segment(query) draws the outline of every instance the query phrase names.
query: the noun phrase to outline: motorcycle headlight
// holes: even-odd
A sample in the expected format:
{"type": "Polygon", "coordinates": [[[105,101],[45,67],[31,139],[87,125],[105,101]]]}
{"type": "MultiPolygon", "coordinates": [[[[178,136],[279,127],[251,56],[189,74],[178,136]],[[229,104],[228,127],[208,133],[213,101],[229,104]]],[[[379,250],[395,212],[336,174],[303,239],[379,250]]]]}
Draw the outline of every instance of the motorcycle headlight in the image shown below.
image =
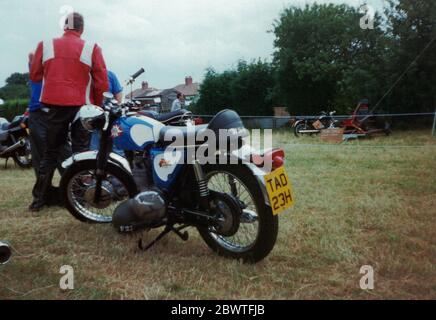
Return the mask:
{"type": "Polygon", "coordinates": [[[106,119],[105,120],[104,110],[101,108],[97,106],[93,105],[85,105],[80,109],[79,113],[79,117],[82,124],[85,129],[91,132],[101,129],[104,127],[106,119]]]}

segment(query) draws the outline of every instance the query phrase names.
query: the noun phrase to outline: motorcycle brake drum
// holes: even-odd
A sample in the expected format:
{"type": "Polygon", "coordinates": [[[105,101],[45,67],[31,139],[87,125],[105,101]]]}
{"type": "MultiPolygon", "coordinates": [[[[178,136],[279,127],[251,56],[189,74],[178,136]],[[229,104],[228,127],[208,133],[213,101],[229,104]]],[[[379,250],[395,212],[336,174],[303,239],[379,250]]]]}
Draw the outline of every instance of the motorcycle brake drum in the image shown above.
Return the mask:
{"type": "Polygon", "coordinates": [[[237,200],[231,196],[227,194],[221,193],[217,193],[214,198],[212,202],[212,208],[214,209],[215,213],[220,221],[214,231],[217,234],[225,237],[229,237],[233,236],[238,232],[240,224],[240,219],[242,212],[237,200]]]}
{"type": "Polygon", "coordinates": [[[102,185],[101,190],[100,202],[96,203],[94,202],[94,198],[96,189],[96,185],[92,185],[85,191],[84,198],[88,204],[95,208],[100,209],[104,209],[111,205],[112,201],[112,192],[104,185],[102,185]]]}

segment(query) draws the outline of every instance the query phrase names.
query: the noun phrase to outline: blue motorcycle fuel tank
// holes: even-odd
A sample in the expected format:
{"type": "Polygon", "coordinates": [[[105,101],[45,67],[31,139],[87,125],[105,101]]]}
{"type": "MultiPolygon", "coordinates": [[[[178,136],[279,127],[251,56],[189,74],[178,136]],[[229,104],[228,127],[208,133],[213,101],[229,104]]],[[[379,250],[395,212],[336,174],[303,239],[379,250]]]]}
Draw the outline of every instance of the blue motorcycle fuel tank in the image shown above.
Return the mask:
{"type": "Polygon", "coordinates": [[[158,142],[160,130],[165,126],[162,123],[148,117],[137,115],[139,116],[123,117],[119,118],[114,124],[112,130],[112,135],[115,146],[123,150],[132,151],[141,151],[151,144],[158,142]]]}

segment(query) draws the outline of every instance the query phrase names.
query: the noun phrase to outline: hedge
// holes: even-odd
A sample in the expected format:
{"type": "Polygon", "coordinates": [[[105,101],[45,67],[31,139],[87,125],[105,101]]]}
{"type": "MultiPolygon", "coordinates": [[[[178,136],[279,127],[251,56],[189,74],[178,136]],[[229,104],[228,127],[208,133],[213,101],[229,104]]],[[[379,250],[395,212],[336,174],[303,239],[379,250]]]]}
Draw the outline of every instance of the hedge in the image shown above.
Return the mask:
{"type": "Polygon", "coordinates": [[[6,104],[1,105],[0,108],[0,117],[6,118],[9,122],[10,121],[17,115],[23,114],[28,107],[29,101],[28,99],[16,99],[14,100],[9,100],[4,103],[6,104]]]}

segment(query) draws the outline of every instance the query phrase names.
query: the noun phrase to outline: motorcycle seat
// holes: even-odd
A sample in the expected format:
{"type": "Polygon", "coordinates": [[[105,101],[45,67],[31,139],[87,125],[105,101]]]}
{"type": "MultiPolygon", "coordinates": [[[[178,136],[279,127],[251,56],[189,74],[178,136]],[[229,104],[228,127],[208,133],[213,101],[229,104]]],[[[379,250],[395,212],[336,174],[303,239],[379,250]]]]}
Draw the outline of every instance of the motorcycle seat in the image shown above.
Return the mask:
{"type": "Polygon", "coordinates": [[[173,121],[174,121],[183,117],[187,117],[192,116],[192,112],[182,109],[171,112],[162,114],[158,114],[157,112],[151,111],[142,111],[138,113],[140,114],[149,117],[163,123],[167,123],[173,121]]]}
{"type": "Polygon", "coordinates": [[[166,126],[161,129],[159,135],[159,142],[168,145],[173,143],[177,137],[182,144],[181,145],[177,144],[176,146],[186,146],[189,141],[187,140],[188,136],[195,138],[198,134],[204,131],[208,128],[208,124],[203,125],[181,126],[166,126]],[[183,141],[180,140],[181,137],[183,137],[183,141]]]}

